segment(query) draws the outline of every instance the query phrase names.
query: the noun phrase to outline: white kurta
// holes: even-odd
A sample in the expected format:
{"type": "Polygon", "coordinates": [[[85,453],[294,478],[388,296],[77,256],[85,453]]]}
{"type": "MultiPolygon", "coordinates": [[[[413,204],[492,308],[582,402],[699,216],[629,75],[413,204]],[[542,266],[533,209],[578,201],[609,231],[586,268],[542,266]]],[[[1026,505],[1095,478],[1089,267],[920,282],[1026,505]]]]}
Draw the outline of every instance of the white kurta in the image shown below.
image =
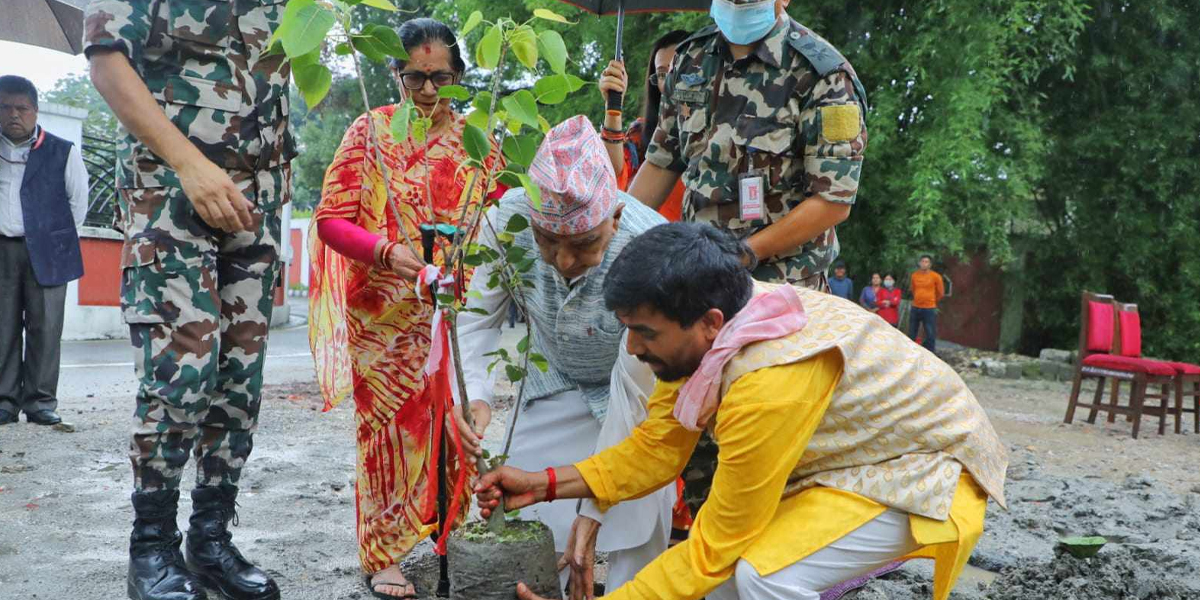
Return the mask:
{"type": "MultiPolygon", "coordinates": [[[[623,440],[646,415],[646,402],[654,386],[654,376],[648,367],[628,354],[622,337],[620,353],[611,378],[608,414],[603,424],[597,421],[580,391],[567,391],[512,409],[519,413],[507,465],[529,471],[540,471],[548,467],[572,464],[623,440]]],[[[542,521],[553,530],[557,552],[563,552],[577,511],[602,523],[597,543],[597,550],[611,553],[608,587],[613,590],[667,548],[675,490],[673,484],[641,499],[624,502],[603,513],[591,501],[563,500],[535,505],[522,511],[522,518],[542,521]]],[[[484,308],[486,315],[464,312],[457,316],[461,355],[468,393],[472,399],[492,403],[494,378],[486,370],[492,358],[485,355],[499,348],[501,324],[505,321],[510,298],[503,289],[487,289],[487,266],[482,266],[474,275],[470,288],[483,296],[471,299],[470,306],[484,308]]]]}

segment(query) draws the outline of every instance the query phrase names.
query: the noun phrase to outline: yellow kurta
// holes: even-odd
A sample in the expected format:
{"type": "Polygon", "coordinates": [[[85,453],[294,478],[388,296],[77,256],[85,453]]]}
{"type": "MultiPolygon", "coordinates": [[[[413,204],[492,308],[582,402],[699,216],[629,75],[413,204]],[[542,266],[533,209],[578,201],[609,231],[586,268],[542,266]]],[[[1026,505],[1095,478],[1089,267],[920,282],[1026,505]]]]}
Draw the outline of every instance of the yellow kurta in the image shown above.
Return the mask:
{"type": "MultiPolygon", "coordinates": [[[[886,507],[855,493],[819,486],[783,499],[784,488],[829,405],[842,374],[841,353],[830,351],[800,362],[762,369],[740,377],[723,396],[715,418],[714,436],[721,450],[709,498],[697,515],[688,540],[665,552],[641,571],[633,581],[605,596],[613,600],[640,599],[691,600],[702,597],[733,575],[738,559],[745,559],[764,577],[795,563],[877,517],[886,507]]],[[[648,403],[648,417],[626,441],[576,465],[602,508],[648,493],[672,481],[682,471],[700,435],[683,428],[672,413],[681,382],[659,384],[648,403]]],[[[923,547],[911,556],[935,558],[934,600],[945,600],[982,530],[987,495],[963,470],[947,522],[910,515],[913,537],[923,547]]]]}

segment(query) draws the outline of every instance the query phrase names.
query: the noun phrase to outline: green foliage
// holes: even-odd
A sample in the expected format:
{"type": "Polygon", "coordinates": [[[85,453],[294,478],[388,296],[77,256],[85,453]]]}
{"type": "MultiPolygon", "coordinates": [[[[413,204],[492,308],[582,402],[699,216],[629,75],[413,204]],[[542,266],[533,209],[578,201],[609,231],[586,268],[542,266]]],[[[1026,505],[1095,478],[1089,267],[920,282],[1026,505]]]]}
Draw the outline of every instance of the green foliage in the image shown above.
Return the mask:
{"type": "Polygon", "coordinates": [[[88,115],[84,121],[83,128],[85,134],[106,139],[115,139],[118,134],[118,122],[105,101],[95,89],[87,75],[80,74],[59,79],[51,90],[41,92],[41,97],[44,102],[50,102],[88,110],[88,115]]]}
{"type": "Polygon", "coordinates": [[[1200,12],[1179,3],[1161,0],[1132,3],[1096,0],[1072,63],[1044,75],[1035,85],[1043,95],[1044,133],[1048,150],[1036,199],[1038,230],[1032,240],[1027,271],[1028,298],[1024,349],[1036,352],[1039,347],[1074,347],[1078,338],[1079,294],[1083,290],[1114,294],[1121,301],[1138,303],[1143,325],[1143,353],[1149,356],[1200,363],[1200,196],[1200,137],[1200,83],[1196,69],[1200,48],[1200,12]]]}

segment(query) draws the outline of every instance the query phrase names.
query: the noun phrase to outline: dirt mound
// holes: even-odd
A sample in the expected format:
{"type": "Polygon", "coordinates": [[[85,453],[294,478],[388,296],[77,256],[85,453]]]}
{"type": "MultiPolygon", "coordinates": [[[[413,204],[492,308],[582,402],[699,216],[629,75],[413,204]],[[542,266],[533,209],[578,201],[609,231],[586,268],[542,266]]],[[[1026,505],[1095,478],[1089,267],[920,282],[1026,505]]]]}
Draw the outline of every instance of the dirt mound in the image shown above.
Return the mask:
{"type": "Polygon", "coordinates": [[[1023,561],[1019,566],[1007,570],[987,589],[985,597],[989,600],[1026,600],[1040,598],[1052,598],[1064,600],[1088,600],[1100,598],[1119,600],[1181,600],[1194,596],[1181,582],[1181,574],[1174,568],[1178,559],[1152,547],[1132,547],[1126,546],[1103,550],[1096,558],[1078,559],[1060,553],[1052,562],[1023,561]]]}

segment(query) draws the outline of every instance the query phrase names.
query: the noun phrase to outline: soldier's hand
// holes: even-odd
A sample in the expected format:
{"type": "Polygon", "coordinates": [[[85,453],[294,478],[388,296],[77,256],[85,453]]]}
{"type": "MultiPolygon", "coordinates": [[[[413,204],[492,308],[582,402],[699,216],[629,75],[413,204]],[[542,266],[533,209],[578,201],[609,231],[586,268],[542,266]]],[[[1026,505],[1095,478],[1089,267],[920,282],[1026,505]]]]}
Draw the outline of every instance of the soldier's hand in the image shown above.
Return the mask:
{"type": "Polygon", "coordinates": [[[411,281],[415,281],[421,270],[425,267],[425,263],[418,257],[413,252],[406,244],[396,244],[392,249],[389,257],[389,261],[395,272],[405,279],[411,281]]]}
{"type": "Polygon", "coordinates": [[[464,450],[473,456],[482,456],[482,441],[484,433],[491,419],[491,408],[486,402],[475,400],[470,403],[474,426],[474,430],[469,427],[464,417],[461,403],[456,405],[447,417],[446,422],[447,432],[452,435],[456,429],[463,443],[464,450]]]}
{"type": "Polygon", "coordinates": [[[610,91],[621,93],[625,92],[628,86],[628,79],[625,67],[622,61],[612,60],[603,73],[598,84],[602,97],[607,98],[610,91]]]}
{"type": "Polygon", "coordinates": [[[251,213],[252,205],[241,192],[225,170],[206,159],[199,159],[177,170],[184,193],[202,219],[209,225],[227,232],[248,231],[255,227],[251,213]]]}

